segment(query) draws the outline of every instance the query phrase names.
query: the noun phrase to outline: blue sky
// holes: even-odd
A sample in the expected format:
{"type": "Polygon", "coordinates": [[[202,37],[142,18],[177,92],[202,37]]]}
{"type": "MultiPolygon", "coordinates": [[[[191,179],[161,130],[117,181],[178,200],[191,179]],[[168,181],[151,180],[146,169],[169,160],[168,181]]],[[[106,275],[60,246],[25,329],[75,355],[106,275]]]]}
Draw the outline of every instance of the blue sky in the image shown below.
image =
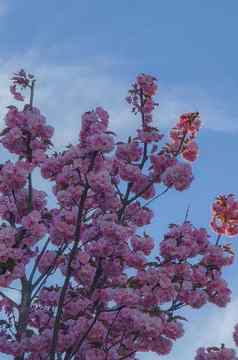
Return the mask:
{"type": "MultiPolygon", "coordinates": [[[[231,192],[238,195],[238,171],[237,166],[238,140],[238,108],[237,104],[238,86],[237,65],[238,61],[237,38],[237,24],[238,4],[236,0],[224,1],[206,0],[188,1],[157,0],[143,1],[111,1],[107,0],[93,1],[70,0],[66,1],[55,0],[29,1],[0,0],[0,113],[2,117],[9,102],[8,89],[8,78],[13,71],[22,67],[35,73],[39,77],[36,103],[47,116],[50,123],[58,127],[54,141],[58,147],[75,140],[82,112],[101,104],[110,111],[112,122],[112,128],[124,138],[136,125],[136,119],[129,114],[124,98],[129,84],[139,72],[151,73],[159,78],[160,91],[159,95],[160,109],[155,122],[165,130],[176,121],[176,117],[183,111],[200,111],[204,125],[199,137],[200,157],[195,166],[195,179],[190,190],[183,194],[172,192],[153,205],[157,218],[150,231],[159,241],[169,222],[178,222],[183,219],[187,205],[191,204],[191,218],[196,226],[206,226],[209,221],[211,204],[216,194],[231,192]]],[[[188,314],[190,321],[186,326],[187,332],[183,339],[177,342],[168,360],[191,360],[198,346],[225,343],[232,345],[231,332],[238,315],[237,263],[233,268],[226,271],[226,278],[230,281],[233,291],[233,302],[222,311],[212,306],[188,314]]],[[[147,354],[139,358],[146,360],[158,359],[157,355],[147,354]]],[[[238,240],[233,239],[235,247],[238,240]]]]}

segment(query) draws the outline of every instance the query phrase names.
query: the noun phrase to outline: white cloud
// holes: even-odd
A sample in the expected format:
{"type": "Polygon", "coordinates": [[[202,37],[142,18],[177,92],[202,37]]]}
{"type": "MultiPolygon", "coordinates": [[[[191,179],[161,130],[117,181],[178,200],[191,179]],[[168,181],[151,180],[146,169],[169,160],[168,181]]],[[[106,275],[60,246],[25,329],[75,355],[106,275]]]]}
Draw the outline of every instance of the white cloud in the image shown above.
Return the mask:
{"type": "MultiPolygon", "coordinates": [[[[6,61],[0,61],[0,115],[5,114],[5,106],[11,102],[8,92],[8,80],[12,72],[22,67],[34,73],[38,79],[36,91],[36,103],[47,116],[49,123],[56,127],[55,143],[59,146],[76,140],[80,126],[80,118],[82,113],[99,105],[103,106],[109,111],[112,120],[111,125],[112,129],[121,135],[125,135],[134,130],[139,120],[133,116],[124,100],[131,79],[121,78],[117,75],[113,75],[112,70],[116,61],[98,57],[90,63],[82,61],[77,65],[66,64],[62,65],[44,62],[42,55],[34,51],[28,51],[25,55],[17,56],[6,61]]],[[[205,128],[223,131],[238,131],[238,124],[224,106],[219,108],[214,99],[202,89],[196,89],[180,88],[176,86],[172,90],[168,87],[160,89],[160,109],[156,116],[156,123],[164,127],[174,124],[180,113],[191,111],[200,111],[205,128]]]]}
{"type": "Polygon", "coordinates": [[[80,127],[80,121],[82,113],[98,106],[102,106],[109,111],[111,118],[113,130],[119,130],[122,134],[129,126],[128,118],[131,118],[131,129],[133,128],[132,124],[135,119],[133,115],[131,115],[124,99],[127,92],[127,84],[112,77],[106,69],[105,59],[98,59],[94,64],[80,64],[76,66],[45,64],[32,52],[30,52],[21,58],[21,63],[12,58],[7,61],[0,61],[0,115],[2,119],[6,111],[5,107],[12,101],[9,95],[9,79],[12,73],[22,67],[36,75],[37,79],[35,95],[35,104],[40,107],[42,112],[47,115],[48,122],[56,127],[56,131],[55,140],[57,145],[66,144],[77,139],[80,127]]]}

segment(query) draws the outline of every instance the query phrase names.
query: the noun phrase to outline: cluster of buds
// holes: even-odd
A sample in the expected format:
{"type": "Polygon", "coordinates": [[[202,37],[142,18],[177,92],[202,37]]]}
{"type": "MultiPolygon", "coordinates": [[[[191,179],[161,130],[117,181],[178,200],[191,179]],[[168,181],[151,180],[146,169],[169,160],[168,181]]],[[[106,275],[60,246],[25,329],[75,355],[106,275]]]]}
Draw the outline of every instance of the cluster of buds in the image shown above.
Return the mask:
{"type": "Polygon", "coordinates": [[[10,87],[10,91],[13,96],[15,100],[22,101],[24,101],[24,97],[21,93],[21,92],[17,90],[17,87],[21,89],[19,90],[22,90],[28,87],[31,87],[33,82],[34,82],[34,77],[32,74],[28,74],[25,72],[26,71],[22,69],[18,72],[13,74],[15,75],[11,78],[12,82],[11,86],[10,87]]]}
{"type": "Polygon", "coordinates": [[[152,121],[152,112],[157,105],[159,104],[154,101],[153,96],[156,94],[157,88],[156,78],[149,75],[142,74],[137,77],[136,82],[132,86],[128,93],[129,93],[128,97],[126,98],[127,102],[133,106],[132,111],[134,114],[139,112],[143,114],[143,128],[147,127],[152,121]]]}

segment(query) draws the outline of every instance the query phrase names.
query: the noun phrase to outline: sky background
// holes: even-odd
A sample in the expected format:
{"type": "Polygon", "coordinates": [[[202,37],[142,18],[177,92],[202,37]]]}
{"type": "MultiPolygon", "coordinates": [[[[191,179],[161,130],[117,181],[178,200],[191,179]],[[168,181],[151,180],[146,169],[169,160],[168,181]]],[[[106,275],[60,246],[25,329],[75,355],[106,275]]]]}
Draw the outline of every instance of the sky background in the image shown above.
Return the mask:
{"type": "MultiPolygon", "coordinates": [[[[237,39],[238,21],[238,2],[234,0],[227,1],[187,0],[113,1],[50,0],[32,1],[0,0],[0,115],[2,119],[10,99],[8,92],[8,80],[13,71],[23,68],[37,76],[36,104],[47,117],[49,123],[57,127],[54,142],[58,148],[76,140],[80,125],[80,114],[99,105],[105,107],[111,115],[111,127],[124,139],[137,125],[135,117],[130,114],[124,99],[130,84],[139,72],[150,73],[159,79],[159,96],[160,108],[155,117],[156,124],[166,133],[182,112],[199,111],[203,122],[203,127],[199,135],[200,157],[194,167],[195,179],[189,191],[182,193],[170,192],[152,206],[157,216],[149,231],[159,242],[169,223],[182,222],[189,203],[191,207],[190,217],[195,226],[209,226],[211,202],[219,193],[235,193],[238,197],[238,170],[237,166],[238,138],[238,107],[237,103],[238,85],[237,65],[238,61],[237,39]]],[[[169,360],[192,360],[198,346],[219,345],[223,342],[232,347],[232,329],[238,318],[237,260],[232,269],[227,270],[225,275],[233,290],[233,301],[223,310],[210,305],[201,310],[187,311],[186,335],[174,345],[173,352],[165,358],[169,360]]],[[[155,360],[159,357],[153,353],[140,355],[140,360],[155,360]]],[[[235,247],[238,239],[231,239],[235,247]]]]}

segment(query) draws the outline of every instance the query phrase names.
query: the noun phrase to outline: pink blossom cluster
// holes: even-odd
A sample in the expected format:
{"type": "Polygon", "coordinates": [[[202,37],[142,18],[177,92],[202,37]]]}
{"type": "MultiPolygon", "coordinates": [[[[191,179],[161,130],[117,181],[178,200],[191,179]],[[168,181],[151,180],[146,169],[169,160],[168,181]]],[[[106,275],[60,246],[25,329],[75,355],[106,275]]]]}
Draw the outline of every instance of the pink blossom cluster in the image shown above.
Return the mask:
{"type": "Polygon", "coordinates": [[[171,143],[167,146],[176,153],[177,152],[181,153],[182,157],[188,161],[192,161],[196,160],[198,153],[198,146],[195,140],[197,134],[200,128],[201,124],[198,111],[194,113],[186,113],[180,116],[178,123],[176,125],[170,132],[171,143]]]}
{"type": "MultiPolygon", "coordinates": [[[[155,100],[157,85],[155,77],[143,74],[138,76],[130,91],[127,100],[132,106],[132,111],[140,117],[140,124],[135,135],[126,141],[117,141],[116,135],[109,129],[109,114],[101,107],[83,114],[78,142],[65,148],[62,152],[49,153],[53,131],[39,110],[33,106],[33,100],[35,79],[21,71],[13,77],[13,96],[18,98],[16,87],[21,86],[30,92],[30,102],[21,109],[10,107],[5,119],[6,127],[1,136],[1,143],[9,152],[18,156],[17,161],[9,161],[0,166],[0,214],[2,221],[0,229],[0,286],[9,287],[15,279],[20,283],[21,300],[18,304],[0,294],[0,307],[5,319],[0,324],[0,352],[11,356],[17,360],[55,360],[61,358],[65,360],[111,360],[136,359],[136,352],[153,351],[160,355],[168,354],[176,340],[184,335],[182,307],[199,308],[209,302],[221,307],[229,303],[231,292],[223,276],[223,268],[233,263],[234,256],[229,246],[213,243],[206,229],[193,226],[188,220],[179,225],[171,225],[160,244],[142,229],[153,221],[154,214],[149,205],[153,201],[171,188],[181,192],[189,187],[193,178],[190,162],[195,161],[197,150],[194,139],[200,127],[200,120],[197,113],[183,114],[170,134],[170,144],[159,148],[159,141],[163,138],[159,130],[153,126],[153,112],[158,104],[155,100]],[[32,175],[37,167],[42,177],[52,183],[52,192],[56,200],[56,206],[51,208],[47,202],[47,194],[34,188],[32,175]]],[[[231,220],[234,227],[238,224],[234,206],[232,210],[231,220]]],[[[201,355],[207,351],[199,350],[201,355]]]]}
{"type": "Polygon", "coordinates": [[[182,191],[189,187],[193,179],[192,170],[190,164],[182,163],[178,163],[173,166],[167,168],[162,177],[162,180],[164,184],[168,187],[170,187],[174,186],[176,190],[181,191],[182,191]]]}
{"type": "Polygon", "coordinates": [[[20,111],[15,107],[10,107],[10,108],[6,116],[6,127],[1,134],[1,144],[10,152],[25,158],[34,165],[37,164],[45,159],[45,152],[51,144],[50,140],[53,134],[53,128],[46,124],[45,118],[37,108],[25,105],[24,109],[20,111]]]}
{"type": "Polygon", "coordinates": [[[177,156],[180,155],[186,160],[190,162],[194,161],[197,157],[198,147],[194,140],[199,130],[201,121],[200,121],[198,113],[188,113],[181,116],[176,126],[171,130],[170,135],[171,142],[166,145],[158,154],[151,154],[151,160],[154,172],[154,177],[157,183],[161,181],[168,187],[174,187],[177,191],[182,191],[189,187],[193,179],[192,169],[190,163],[185,163],[177,160],[177,156]]]}
{"type": "MultiPolygon", "coordinates": [[[[17,191],[7,193],[0,195],[0,214],[1,218],[9,222],[13,226],[14,223],[21,223],[22,217],[28,214],[28,192],[26,188],[17,191]]],[[[47,202],[46,199],[46,195],[47,195],[44,191],[40,191],[33,188],[32,191],[32,210],[38,210],[44,212],[45,207],[47,202]]]]}
{"type": "Polygon", "coordinates": [[[23,189],[26,184],[27,180],[27,177],[31,170],[31,165],[27,162],[26,162],[19,160],[14,164],[10,161],[8,161],[0,167],[0,189],[1,193],[8,193],[15,192],[21,189],[23,189]]]}

